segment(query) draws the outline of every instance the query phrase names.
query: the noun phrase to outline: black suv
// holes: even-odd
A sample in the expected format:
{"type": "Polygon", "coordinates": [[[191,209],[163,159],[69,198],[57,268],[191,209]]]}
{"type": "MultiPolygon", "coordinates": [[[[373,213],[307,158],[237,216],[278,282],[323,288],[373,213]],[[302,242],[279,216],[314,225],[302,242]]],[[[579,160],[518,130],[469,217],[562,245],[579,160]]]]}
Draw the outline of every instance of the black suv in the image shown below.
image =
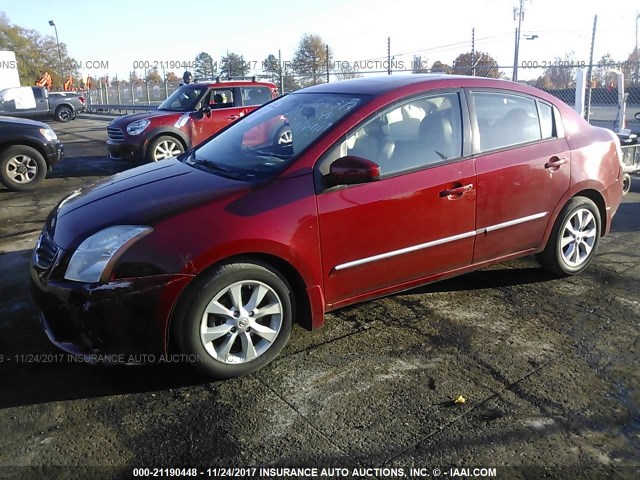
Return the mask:
{"type": "Polygon", "coordinates": [[[56,134],[47,124],[31,120],[0,116],[0,182],[8,189],[14,191],[28,191],[37,188],[45,178],[48,170],[52,169],[55,164],[62,160],[64,155],[62,143],[58,139],[56,134]]]}

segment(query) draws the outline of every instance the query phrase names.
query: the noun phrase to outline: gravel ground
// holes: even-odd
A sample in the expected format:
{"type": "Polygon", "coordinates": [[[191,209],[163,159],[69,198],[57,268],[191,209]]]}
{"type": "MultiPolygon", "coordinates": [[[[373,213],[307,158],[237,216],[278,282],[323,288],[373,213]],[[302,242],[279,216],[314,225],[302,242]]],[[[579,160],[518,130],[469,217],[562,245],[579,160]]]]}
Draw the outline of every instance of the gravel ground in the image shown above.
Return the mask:
{"type": "Polygon", "coordinates": [[[640,178],[615,217],[612,234],[602,239],[598,256],[584,275],[561,280],[544,273],[530,257],[328,314],[325,327],[312,333],[296,327],[285,352],[268,367],[244,378],[213,383],[181,364],[106,368],[59,360],[40,328],[28,290],[28,259],[48,211],[67,193],[102,176],[132,167],[128,163],[108,161],[103,140],[108,117],[93,115],[65,124],[51,124],[64,141],[67,156],[36,193],[0,193],[0,478],[131,478],[133,467],[197,466],[201,477],[214,477],[207,467],[322,467],[365,468],[364,476],[434,476],[434,467],[446,476],[457,476],[454,468],[497,467],[497,478],[640,478],[640,254],[640,178]],[[460,394],[467,400],[462,405],[452,402],[460,394]]]}

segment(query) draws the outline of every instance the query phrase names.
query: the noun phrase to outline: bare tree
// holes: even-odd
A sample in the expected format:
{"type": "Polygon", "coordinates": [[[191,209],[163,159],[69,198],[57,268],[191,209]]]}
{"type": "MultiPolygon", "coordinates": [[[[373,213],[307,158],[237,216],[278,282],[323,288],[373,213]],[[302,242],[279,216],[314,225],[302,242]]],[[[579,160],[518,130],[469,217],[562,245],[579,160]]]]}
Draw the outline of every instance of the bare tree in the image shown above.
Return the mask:
{"type": "Polygon", "coordinates": [[[335,73],[337,80],[344,80],[363,77],[356,72],[355,66],[350,64],[350,63],[345,61],[340,63],[335,71],[335,73]]]}

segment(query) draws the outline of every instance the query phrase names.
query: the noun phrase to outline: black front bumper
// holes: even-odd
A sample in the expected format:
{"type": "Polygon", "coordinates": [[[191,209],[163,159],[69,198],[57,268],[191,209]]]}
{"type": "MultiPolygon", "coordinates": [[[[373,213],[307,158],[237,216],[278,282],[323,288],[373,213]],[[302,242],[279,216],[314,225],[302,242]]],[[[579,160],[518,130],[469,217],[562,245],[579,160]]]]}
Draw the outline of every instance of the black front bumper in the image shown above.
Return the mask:
{"type": "Polygon", "coordinates": [[[67,352],[76,355],[106,354],[110,355],[146,353],[166,353],[168,329],[170,314],[181,291],[193,277],[189,275],[174,274],[113,281],[106,284],[86,284],[65,280],[59,272],[56,279],[52,279],[52,271],[63,270],[58,263],[64,252],[56,253],[50,266],[43,268],[39,264],[35,250],[30,269],[31,293],[40,312],[40,321],[50,340],[57,346],[67,352]]]}
{"type": "Polygon", "coordinates": [[[59,164],[64,158],[64,148],[62,142],[51,142],[46,145],[46,156],[45,160],[50,171],[58,162],[59,164]]]}
{"type": "Polygon", "coordinates": [[[119,160],[139,161],[143,159],[143,150],[140,145],[124,143],[119,141],[109,140],[106,141],[110,159],[119,160]]]}

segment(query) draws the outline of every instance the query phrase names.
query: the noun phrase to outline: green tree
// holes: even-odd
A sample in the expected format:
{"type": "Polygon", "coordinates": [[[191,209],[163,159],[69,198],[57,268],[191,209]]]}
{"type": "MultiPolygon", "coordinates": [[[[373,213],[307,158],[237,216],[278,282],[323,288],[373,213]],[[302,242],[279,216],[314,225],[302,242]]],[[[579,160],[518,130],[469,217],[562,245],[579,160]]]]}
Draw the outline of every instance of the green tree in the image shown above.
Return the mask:
{"type": "Polygon", "coordinates": [[[280,64],[277,58],[273,54],[269,54],[263,61],[262,65],[262,69],[264,73],[263,76],[273,82],[279,84],[282,73],[282,69],[280,64]]]}
{"type": "Polygon", "coordinates": [[[205,52],[200,52],[195,58],[195,65],[193,75],[195,79],[202,78],[211,78],[215,76],[217,71],[216,66],[213,59],[209,54],[205,52]]]}
{"type": "Polygon", "coordinates": [[[283,93],[288,93],[302,88],[302,86],[295,76],[292,71],[285,67],[283,74],[283,93]]]}
{"type": "Polygon", "coordinates": [[[149,83],[160,83],[163,81],[162,77],[159,73],[157,67],[155,67],[155,68],[147,70],[145,76],[145,81],[149,83]]]}
{"type": "Polygon", "coordinates": [[[227,55],[222,57],[221,68],[221,73],[225,74],[229,77],[236,77],[247,76],[250,69],[250,65],[244,60],[243,56],[233,52],[228,52],[227,55]]]}
{"type": "Polygon", "coordinates": [[[181,80],[181,78],[172,71],[169,72],[167,72],[165,81],[166,80],[168,82],[175,83],[179,83],[181,80]]]}
{"type": "Polygon", "coordinates": [[[451,73],[451,67],[448,65],[438,60],[433,63],[431,69],[431,73],[447,73],[445,74],[451,73]]]}
{"type": "Polygon", "coordinates": [[[319,35],[309,34],[305,34],[301,40],[293,58],[293,71],[300,76],[302,85],[315,85],[319,83],[323,83],[328,67],[332,63],[333,57],[332,52],[329,48],[327,57],[327,46],[319,35]]]}
{"type": "Polygon", "coordinates": [[[499,70],[497,61],[486,52],[477,51],[474,56],[471,52],[461,54],[454,60],[452,69],[454,74],[463,75],[472,75],[492,78],[501,78],[502,76],[499,70]]]}
{"type": "Polygon", "coordinates": [[[54,89],[62,89],[62,85],[70,73],[75,78],[79,78],[77,63],[68,53],[66,44],[60,42],[60,50],[65,80],[61,79],[60,72],[60,62],[55,38],[50,36],[43,36],[36,30],[26,29],[10,23],[9,19],[4,12],[0,12],[0,50],[7,50],[15,52],[21,84],[26,85],[33,85],[45,70],[51,75],[54,89]]]}

